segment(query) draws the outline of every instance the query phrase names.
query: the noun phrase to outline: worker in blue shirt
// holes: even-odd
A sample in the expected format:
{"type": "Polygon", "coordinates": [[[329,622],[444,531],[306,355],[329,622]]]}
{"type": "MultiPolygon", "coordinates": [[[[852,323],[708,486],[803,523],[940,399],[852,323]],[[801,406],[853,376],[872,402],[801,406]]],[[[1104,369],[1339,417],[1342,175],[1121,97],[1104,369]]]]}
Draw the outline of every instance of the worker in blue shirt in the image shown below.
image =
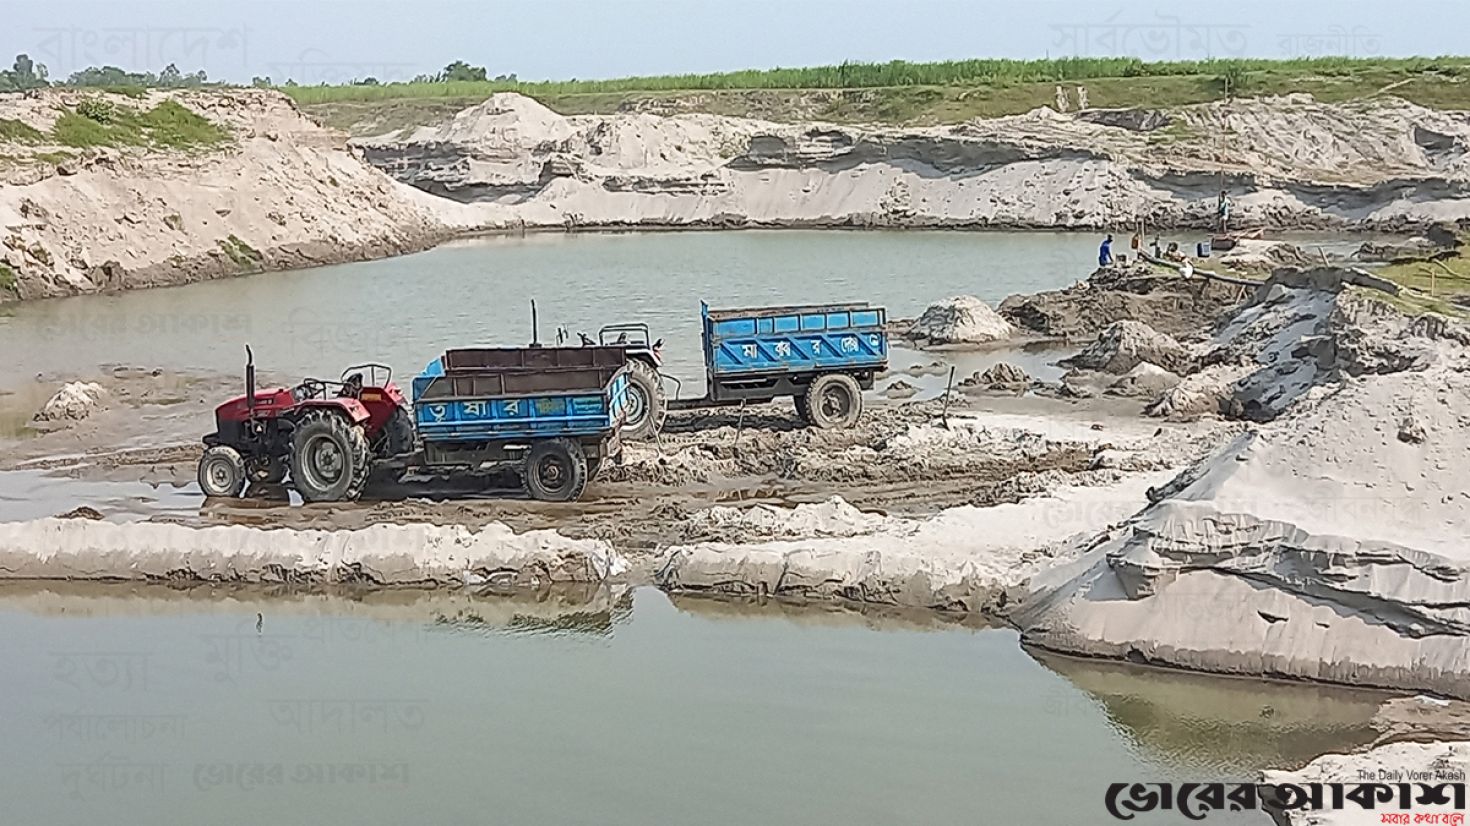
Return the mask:
{"type": "Polygon", "coordinates": [[[1100,246],[1098,262],[1100,267],[1110,266],[1113,262],[1111,247],[1113,236],[1109,233],[1100,246]]]}

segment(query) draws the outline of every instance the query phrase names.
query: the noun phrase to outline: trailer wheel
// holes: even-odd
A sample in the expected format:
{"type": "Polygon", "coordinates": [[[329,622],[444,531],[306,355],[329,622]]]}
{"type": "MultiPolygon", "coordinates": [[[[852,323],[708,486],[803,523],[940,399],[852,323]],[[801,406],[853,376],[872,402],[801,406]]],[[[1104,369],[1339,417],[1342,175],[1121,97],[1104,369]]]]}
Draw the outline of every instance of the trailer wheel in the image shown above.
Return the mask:
{"type": "Polygon", "coordinates": [[[348,422],[341,414],[324,410],[308,412],[295,429],[291,459],[291,475],[296,488],[306,501],[352,501],[358,499],[365,486],[371,466],[371,456],[362,427],[348,422]]]}
{"type": "Polygon", "coordinates": [[[560,502],[573,501],[580,497],[589,479],[588,463],[581,445],[564,437],[537,442],[527,455],[524,471],[525,485],[530,496],[536,500],[560,502]]]}
{"type": "Polygon", "coordinates": [[[799,394],[792,397],[793,402],[798,416],[804,421],[810,424],[811,420],[810,408],[804,394],[799,394]]]}
{"type": "Polygon", "coordinates": [[[828,373],[820,376],[809,385],[804,398],[808,421],[815,427],[826,429],[837,428],[849,428],[855,425],[861,416],[863,405],[863,396],[858,382],[850,375],[838,373],[828,373]]]}
{"type": "Polygon", "coordinates": [[[652,439],[660,432],[667,415],[667,402],[661,378],[655,368],[643,361],[629,360],[628,415],[622,429],[623,435],[636,440],[652,439]]]}
{"type": "Polygon", "coordinates": [[[213,446],[206,449],[200,459],[197,476],[199,484],[205,495],[210,498],[238,498],[243,491],[247,480],[245,463],[239,452],[229,446],[213,446]]]}

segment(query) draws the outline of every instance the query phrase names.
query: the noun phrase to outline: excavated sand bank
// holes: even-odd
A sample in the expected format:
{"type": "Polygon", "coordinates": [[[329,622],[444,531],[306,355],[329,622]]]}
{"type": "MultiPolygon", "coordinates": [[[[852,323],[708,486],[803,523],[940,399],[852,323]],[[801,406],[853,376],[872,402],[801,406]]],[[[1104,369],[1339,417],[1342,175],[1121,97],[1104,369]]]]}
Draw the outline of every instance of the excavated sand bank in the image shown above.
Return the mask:
{"type": "Polygon", "coordinates": [[[1268,423],[1244,433],[1152,495],[1152,504],[1119,528],[1102,532],[1080,546],[1076,560],[1036,575],[1013,618],[1028,644],[1060,651],[1224,673],[1260,675],[1438,692],[1463,697],[1470,693],[1470,558],[1462,527],[1470,520],[1470,347],[1470,336],[1460,324],[1435,317],[1410,318],[1354,290],[1285,287],[1285,283],[1320,284],[1326,273],[1286,276],[1265,288],[1209,345],[1220,364],[1238,363],[1245,376],[1226,386],[1227,406],[1268,423]]]}
{"type": "Polygon", "coordinates": [[[239,526],[198,528],[152,523],[116,524],[85,519],[46,519],[27,522],[0,523],[0,579],[71,579],[340,584],[431,587],[436,586],[515,585],[535,587],[556,582],[597,582],[625,571],[626,561],[603,542],[570,539],[548,530],[516,534],[504,525],[493,524],[474,532],[459,526],[377,525],[353,531],[268,530],[239,526]]]}
{"type": "Polygon", "coordinates": [[[1211,227],[1223,172],[1239,226],[1405,228],[1470,215],[1470,166],[1464,158],[1470,127],[1462,118],[1387,97],[1370,103],[1324,104],[1304,95],[1202,104],[1139,119],[1099,119],[1041,109],[1020,115],[934,128],[866,128],[821,123],[787,124],[703,114],[659,115],[640,113],[564,117],[521,95],[503,92],[436,125],[360,140],[369,160],[402,182],[468,206],[441,211],[447,222],[464,228],[689,226],[1104,228],[1147,220],[1151,227],[1211,227]]]}
{"type": "Polygon", "coordinates": [[[425,249],[451,234],[420,202],[420,194],[389,179],[361,160],[341,133],[319,127],[299,113],[289,98],[275,91],[246,89],[146,93],[140,98],[55,88],[26,94],[0,94],[0,117],[17,120],[44,132],[53,126],[59,112],[96,98],[114,107],[148,109],[170,99],[230,131],[230,142],[216,149],[176,151],[102,147],[83,149],[0,140],[0,261],[13,276],[13,283],[0,284],[0,302],[181,283],[272,269],[288,269],[382,257],[425,249]]]}

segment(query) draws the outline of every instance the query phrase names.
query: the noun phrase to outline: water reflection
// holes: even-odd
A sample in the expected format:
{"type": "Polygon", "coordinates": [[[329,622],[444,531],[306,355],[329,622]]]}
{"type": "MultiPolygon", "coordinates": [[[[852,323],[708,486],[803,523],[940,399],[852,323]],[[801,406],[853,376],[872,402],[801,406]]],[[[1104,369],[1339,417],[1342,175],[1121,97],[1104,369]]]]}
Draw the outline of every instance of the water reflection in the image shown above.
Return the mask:
{"type": "MultiPolygon", "coordinates": [[[[1132,741],[1143,756],[1158,765],[1244,778],[1266,766],[1297,768],[1323,753],[1349,751],[1375,739],[1377,731],[1369,724],[1380,705],[1393,695],[1382,692],[1333,687],[1203,675],[1031,651],[1032,656],[1048,669],[1063,676],[1082,692],[1074,700],[1078,707],[1101,707],[1111,723],[1132,741]]],[[[1065,705],[1057,710],[1064,714],[1070,710],[1065,705]]]]}
{"type": "Polygon", "coordinates": [[[1020,649],[1017,633],[920,613],[667,597],[652,589],[562,588],[510,595],[408,590],[305,592],[290,588],[18,583],[0,586],[0,636],[14,641],[0,683],[10,716],[3,723],[10,778],[22,792],[5,796],[14,822],[213,823],[222,809],[250,822],[297,822],[303,812],[331,811],[340,822],[481,822],[486,799],[505,823],[561,822],[593,811],[606,824],[684,822],[695,804],[701,821],[772,826],[867,822],[1095,822],[1108,784],[1120,781],[1241,779],[1351,741],[1373,704],[1301,687],[1226,682],[1129,668],[1032,660],[1020,649]],[[169,808],[158,818],[155,790],[88,786],[82,798],[67,796],[73,768],[118,763],[166,772],[169,808]]]}

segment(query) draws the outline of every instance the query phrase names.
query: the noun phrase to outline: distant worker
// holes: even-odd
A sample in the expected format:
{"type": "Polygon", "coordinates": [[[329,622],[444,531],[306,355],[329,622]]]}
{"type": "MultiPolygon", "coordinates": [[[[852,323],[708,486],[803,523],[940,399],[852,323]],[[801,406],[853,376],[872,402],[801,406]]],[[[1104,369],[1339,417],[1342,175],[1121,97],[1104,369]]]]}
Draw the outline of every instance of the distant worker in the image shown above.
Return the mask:
{"type": "Polygon", "coordinates": [[[1219,194],[1217,202],[1217,208],[1218,228],[1220,233],[1223,234],[1227,232],[1231,208],[1231,201],[1226,191],[1222,189],[1219,194]]]}
{"type": "Polygon", "coordinates": [[[1099,255],[1098,262],[1100,267],[1106,267],[1112,265],[1113,259],[1111,249],[1111,245],[1113,241],[1113,236],[1108,234],[1099,249],[1099,255]]]}
{"type": "Polygon", "coordinates": [[[1142,237],[1141,232],[1136,231],[1131,237],[1130,242],[1130,248],[1136,252],[1142,249],[1142,237]]]}
{"type": "Polygon", "coordinates": [[[1161,239],[1157,235],[1152,243],[1152,256],[1157,259],[1162,257],[1161,244],[1161,239]]]}

